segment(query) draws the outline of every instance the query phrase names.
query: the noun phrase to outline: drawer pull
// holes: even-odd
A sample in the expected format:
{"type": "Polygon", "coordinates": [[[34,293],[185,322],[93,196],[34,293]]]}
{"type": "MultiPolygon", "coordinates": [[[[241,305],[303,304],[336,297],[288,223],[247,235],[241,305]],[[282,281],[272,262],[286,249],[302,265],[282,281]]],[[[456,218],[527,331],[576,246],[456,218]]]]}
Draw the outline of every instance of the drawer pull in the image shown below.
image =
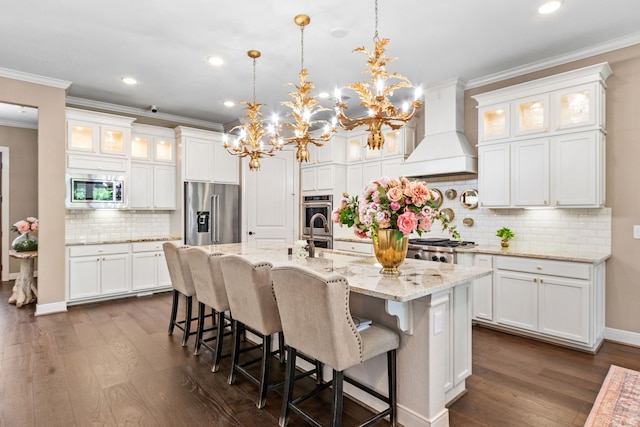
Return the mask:
{"type": "Polygon", "coordinates": [[[537,283],[537,278],[534,278],[533,281],[535,283],[537,283]]]}
{"type": "Polygon", "coordinates": [[[542,267],[540,266],[536,266],[537,271],[538,270],[542,270],[542,267]]]}

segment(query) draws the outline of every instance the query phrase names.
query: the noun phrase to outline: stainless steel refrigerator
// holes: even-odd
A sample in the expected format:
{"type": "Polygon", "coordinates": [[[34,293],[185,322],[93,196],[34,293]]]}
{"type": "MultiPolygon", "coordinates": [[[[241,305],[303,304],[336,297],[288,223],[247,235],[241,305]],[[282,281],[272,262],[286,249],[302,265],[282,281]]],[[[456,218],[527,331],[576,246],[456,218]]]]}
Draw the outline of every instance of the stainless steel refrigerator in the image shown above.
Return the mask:
{"type": "Polygon", "coordinates": [[[240,222],[241,218],[239,202],[240,198],[240,185],[185,182],[185,227],[184,231],[185,243],[189,245],[205,245],[231,243],[240,243],[240,222]]]}

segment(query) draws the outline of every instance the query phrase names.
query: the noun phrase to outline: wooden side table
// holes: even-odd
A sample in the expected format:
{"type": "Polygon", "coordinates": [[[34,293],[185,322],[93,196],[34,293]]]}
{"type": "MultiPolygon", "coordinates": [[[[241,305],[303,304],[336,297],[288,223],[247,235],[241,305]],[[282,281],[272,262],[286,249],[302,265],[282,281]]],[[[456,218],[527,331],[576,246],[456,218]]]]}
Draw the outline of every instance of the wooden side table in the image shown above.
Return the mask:
{"type": "Polygon", "coordinates": [[[11,304],[15,304],[17,308],[35,301],[37,297],[37,286],[34,277],[34,260],[39,255],[37,251],[18,252],[14,250],[10,250],[9,255],[21,261],[19,276],[16,278],[12,295],[8,301],[11,304]]]}

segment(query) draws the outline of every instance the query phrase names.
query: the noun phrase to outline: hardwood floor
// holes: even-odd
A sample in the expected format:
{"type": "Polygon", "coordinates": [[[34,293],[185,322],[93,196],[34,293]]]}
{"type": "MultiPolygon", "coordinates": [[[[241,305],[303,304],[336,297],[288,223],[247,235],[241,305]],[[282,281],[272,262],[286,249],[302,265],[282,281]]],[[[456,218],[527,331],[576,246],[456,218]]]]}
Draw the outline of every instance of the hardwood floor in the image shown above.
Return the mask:
{"type": "MultiPolygon", "coordinates": [[[[266,407],[262,410],[255,408],[256,386],[239,376],[235,386],[226,385],[230,359],[223,359],[219,373],[210,373],[212,358],[205,348],[198,357],[193,356],[193,336],[187,348],[182,348],[180,330],[172,336],[167,335],[171,299],[169,293],[140,298],[70,307],[68,313],[33,317],[34,304],[19,309],[7,303],[13,282],[3,282],[0,286],[0,426],[86,426],[90,425],[177,426],[277,426],[282,394],[277,390],[268,394],[266,407]]],[[[607,342],[596,356],[476,327],[473,336],[474,373],[467,381],[468,393],[450,407],[451,426],[582,426],[611,363],[640,371],[640,349],[607,342]]],[[[345,400],[345,425],[354,425],[368,417],[367,410],[352,402],[345,400]]],[[[327,406],[312,404],[311,410],[327,421],[328,393],[323,397],[327,406]]],[[[277,378],[282,378],[284,370],[276,361],[272,366],[277,378]]],[[[290,426],[307,425],[293,415],[290,426]]]]}

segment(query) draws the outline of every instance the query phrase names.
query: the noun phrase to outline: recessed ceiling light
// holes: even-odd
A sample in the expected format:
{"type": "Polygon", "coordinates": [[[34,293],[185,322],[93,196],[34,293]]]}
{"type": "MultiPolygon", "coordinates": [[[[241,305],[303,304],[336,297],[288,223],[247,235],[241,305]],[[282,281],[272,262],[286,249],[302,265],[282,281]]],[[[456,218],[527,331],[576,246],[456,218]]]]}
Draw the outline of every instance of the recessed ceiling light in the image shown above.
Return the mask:
{"type": "Polygon", "coordinates": [[[123,83],[127,84],[128,85],[133,85],[137,84],[137,80],[135,78],[129,77],[122,77],[121,79],[123,83]]]}
{"type": "Polygon", "coordinates": [[[207,58],[207,61],[213,66],[220,66],[224,64],[224,60],[222,58],[214,56],[211,56],[207,58]]]}
{"type": "Polygon", "coordinates": [[[235,104],[235,102],[233,101],[228,100],[223,102],[224,106],[229,107],[233,107],[235,104]]]}
{"type": "Polygon", "coordinates": [[[552,13],[556,11],[560,8],[562,4],[562,0],[555,0],[553,1],[549,1],[541,5],[538,11],[541,14],[548,14],[552,13]]]}
{"type": "Polygon", "coordinates": [[[345,37],[348,33],[348,30],[341,28],[335,28],[331,30],[331,33],[332,37],[337,38],[341,38],[345,37]]]}
{"type": "Polygon", "coordinates": [[[327,92],[323,92],[325,91],[318,93],[318,97],[322,99],[326,99],[329,98],[330,94],[327,92]]]}

